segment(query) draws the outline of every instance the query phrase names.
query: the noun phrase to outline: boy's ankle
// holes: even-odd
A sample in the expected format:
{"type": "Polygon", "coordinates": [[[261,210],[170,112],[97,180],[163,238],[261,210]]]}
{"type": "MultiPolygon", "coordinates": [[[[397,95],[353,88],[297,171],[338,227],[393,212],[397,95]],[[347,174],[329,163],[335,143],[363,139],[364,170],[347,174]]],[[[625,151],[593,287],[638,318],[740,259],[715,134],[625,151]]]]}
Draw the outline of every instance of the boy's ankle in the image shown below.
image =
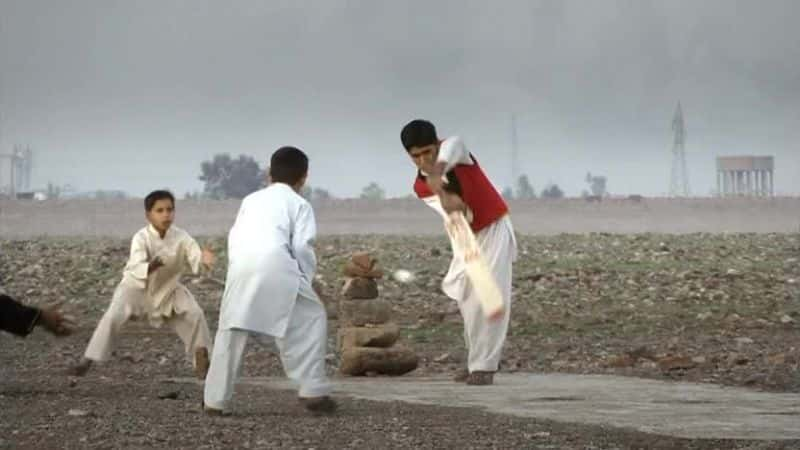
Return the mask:
{"type": "Polygon", "coordinates": [[[82,376],[86,374],[92,366],[93,362],[92,360],[87,358],[83,358],[79,363],[68,369],[68,374],[74,376],[82,376]]]}

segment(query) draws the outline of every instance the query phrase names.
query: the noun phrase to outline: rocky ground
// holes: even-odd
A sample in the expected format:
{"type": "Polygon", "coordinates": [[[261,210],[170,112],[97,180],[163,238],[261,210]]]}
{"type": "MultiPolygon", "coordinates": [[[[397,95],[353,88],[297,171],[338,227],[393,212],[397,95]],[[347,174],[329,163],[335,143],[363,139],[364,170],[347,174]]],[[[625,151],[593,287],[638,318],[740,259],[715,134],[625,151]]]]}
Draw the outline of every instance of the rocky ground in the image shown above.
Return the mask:
{"type": "MultiPolygon", "coordinates": [[[[199,415],[200,390],[162,383],[166,378],[191,374],[178,339],[168,331],[136,322],[127,327],[111,364],[96,367],[85,379],[71,379],[62,372],[79,357],[117,282],[128,252],[127,240],[38,239],[0,242],[0,284],[6,292],[33,304],[60,299],[82,322],[77,335],[59,341],[38,331],[24,341],[0,334],[0,402],[0,448],[594,448],[796,448],[798,443],[759,443],[674,440],[630,431],[569,425],[490,415],[475,410],[374,403],[344,399],[341,414],[330,418],[310,418],[296,405],[291,392],[261,392],[250,386],[238,392],[235,417],[211,420],[199,415]]],[[[622,235],[592,234],[543,237],[520,236],[520,258],[515,268],[511,333],[502,366],[503,371],[599,373],[737,385],[772,391],[800,392],[800,237],[796,234],[760,234],[622,235]]],[[[380,281],[381,298],[391,301],[403,330],[401,341],[420,353],[420,367],[412,374],[451,373],[465,364],[460,319],[454,304],[437,288],[451,255],[444,237],[361,236],[322,237],[318,246],[320,280],[334,305],[341,282],[341,266],[354,250],[371,250],[388,275],[401,268],[415,273],[414,281],[400,284],[389,276],[380,281]]],[[[246,356],[245,376],[280,375],[278,358],[271,344],[255,342],[246,356]]],[[[210,325],[215,329],[222,286],[208,278],[185,279],[207,313],[210,325]]],[[[211,278],[224,280],[224,238],[200,238],[216,249],[221,259],[211,278]]],[[[338,363],[333,344],[337,323],[332,317],[329,361],[333,372],[338,363]]]]}

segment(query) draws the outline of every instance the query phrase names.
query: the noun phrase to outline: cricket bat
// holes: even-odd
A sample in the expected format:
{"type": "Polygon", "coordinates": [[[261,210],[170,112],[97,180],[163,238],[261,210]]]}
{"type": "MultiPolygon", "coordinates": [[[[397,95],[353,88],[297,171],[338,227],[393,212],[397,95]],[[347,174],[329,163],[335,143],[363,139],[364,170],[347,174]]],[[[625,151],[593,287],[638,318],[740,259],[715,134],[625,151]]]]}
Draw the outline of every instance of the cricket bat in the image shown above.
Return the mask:
{"type": "Polygon", "coordinates": [[[446,229],[452,240],[455,253],[461,255],[466,267],[466,273],[480,301],[484,315],[490,320],[498,320],[503,316],[504,312],[502,293],[482,253],[478,243],[464,214],[459,211],[449,213],[446,222],[446,229]]]}

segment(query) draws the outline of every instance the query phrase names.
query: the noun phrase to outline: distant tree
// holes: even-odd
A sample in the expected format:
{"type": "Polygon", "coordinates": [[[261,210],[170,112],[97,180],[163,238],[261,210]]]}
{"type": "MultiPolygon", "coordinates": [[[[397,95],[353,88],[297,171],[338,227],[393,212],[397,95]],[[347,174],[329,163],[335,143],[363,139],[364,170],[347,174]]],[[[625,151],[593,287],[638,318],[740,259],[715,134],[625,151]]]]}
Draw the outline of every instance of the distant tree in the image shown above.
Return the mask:
{"type": "Polygon", "coordinates": [[[233,198],[242,198],[264,186],[265,173],[252,156],[240,155],[237,159],[233,159],[228,153],[215,155],[211,161],[202,161],[201,166],[201,174],[199,179],[205,183],[204,192],[208,197],[216,199],[233,198]]]}
{"type": "Polygon", "coordinates": [[[300,195],[309,201],[323,201],[328,200],[333,198],[333,197],[328,190],[320,188],[316,188],[306,185],[301,189],[300,195]]]}
{"type": "Polygon", "coordinates": [[[587,173],[585,180],[589,185],[592,196],[601,198],[607,196],[608,194],[606,189],[607,179],[605,176],[594,176],[590,173],[587,173]]]}
{"type": "Polygon", "coordinates": [[[381,200],[385,198],[385,193],[384,189],[379,186],[376,182],[371,182],[365,187],[363,189],[361,193],[360,198],[364,199],[377,200],[381,200]]]}
{"type": "Polygon", "coordinates": [[[511,187],[505,187],[502,192],[501,194],[504,199],[509,200],[513,199],[514,197],[513,191],[511,187]]]}
{"type": "Polygon", "coordinates": [[[323,201],[331,199],[335,197],[327,190],[322,188],[313,188],[311,197],[313,201],[323,201]]]}
{"type": "Polygon", "coordinates": [[[559,199],[564,197],[564,193],[557,184],[551,184],[546,186],[544,190],[540,193],[543,198],[555,199],[559,199]]]}
{"type": "Polygon", "coordinates": [[[517,180],[517,185],[515,194],[515,198],[524,199],[528,199],[535,198],[536,196],[535,192],[529,180],[527,175],[521,175],[517,180]]]}

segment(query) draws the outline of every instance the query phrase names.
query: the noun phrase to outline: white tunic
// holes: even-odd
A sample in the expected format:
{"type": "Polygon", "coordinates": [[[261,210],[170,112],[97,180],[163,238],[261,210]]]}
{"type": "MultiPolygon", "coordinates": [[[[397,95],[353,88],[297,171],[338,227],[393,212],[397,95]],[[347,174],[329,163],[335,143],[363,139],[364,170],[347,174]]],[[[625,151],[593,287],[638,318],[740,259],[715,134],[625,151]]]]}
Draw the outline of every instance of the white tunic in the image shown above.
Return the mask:
{"type": "Polygon", "coordinates": [[[316,231],[316,223],[311,205],[289,186],[283,183],[275,183],[247,196],[243,200],[235,222],[228,235],[228,270],[221,308],[219,329],[241,329],[281,337],[285,335],[290,316],[300,290],[306,295],[318,299],[311,288],[316,268],[316,258],[313,247],[316,231]]]}
{"type": "Polygon", "coordinates": [[[199,271],[202,257],[202,251],[196,241],[186,232],[178,227],[172,226],[168,229],[163,238],[151,224],[137,231],[132,239],[129,258],[123,272],[120,294],[126,297],[128,307],[133,315],[146,315],[154,325],[159,325],[163,318],[170,317],[175,310],[176,296],[182,294],[185,289],[178,281],[187,268],[196,275],[199,271]],[[158,256],[164,265],[148,275],[148,264],[158,256]],[[139,297],[143,289],[145,298],[139,297]]]}

